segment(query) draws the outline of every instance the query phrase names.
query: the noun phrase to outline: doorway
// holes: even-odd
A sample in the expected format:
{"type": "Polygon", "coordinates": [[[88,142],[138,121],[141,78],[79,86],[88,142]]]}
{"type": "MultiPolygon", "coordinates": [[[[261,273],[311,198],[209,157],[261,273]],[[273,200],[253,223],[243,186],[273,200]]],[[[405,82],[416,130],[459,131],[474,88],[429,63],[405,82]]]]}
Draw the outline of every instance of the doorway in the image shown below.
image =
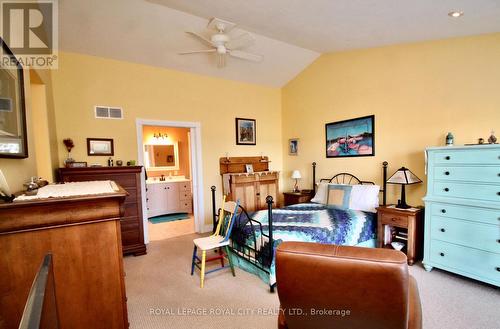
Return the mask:
{"type": "Polygon", "coordinates": [[[137,133],[138,161],[145,169],[141,175],[142,202],[143,214],[144,238],[145,242],[165,239],[180,235],[203,231],[203,221],[204,217],[202,179],[201,142],[201,125],[196,122],[182,122],[136,119],[137,133]]]}

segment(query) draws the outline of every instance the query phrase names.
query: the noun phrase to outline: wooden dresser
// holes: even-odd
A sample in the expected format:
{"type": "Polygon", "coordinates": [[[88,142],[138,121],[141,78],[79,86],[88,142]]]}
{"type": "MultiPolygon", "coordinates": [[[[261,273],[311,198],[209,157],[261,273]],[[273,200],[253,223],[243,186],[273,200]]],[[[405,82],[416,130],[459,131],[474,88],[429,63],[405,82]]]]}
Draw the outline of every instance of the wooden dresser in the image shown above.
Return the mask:
{"type": "Polygon", "coordinates": [[[120,219],[126,194],[125,190],[121,189],[116,193],[79,197],[55,198],[0,204],[0,328],[17,328],[34,278],[45,255],[51,252],[53,259],[53,268],[56,304],[58,309],[60,329],[86,329],[90,328],[115,329],[128,328],[126,300],[120,228],[120,219]]]}
{"type": "Polygon", "coordinates": [[[230,157],[220,159],[220,171],[223,181],[223,191],[227,196],[227,200],[240,200],[240,205],[250,212],[267,208],[266,197],[272,195],[275,207],[278,207],[279,185],[279,171],[269,171],[269,161],[267,157],[230,157]],[[254,173],[246,173],[246,164],[252,164],[254,173]]]}
{"type": "Polygon", "coordinates": [[[123,249],[123,254],[134,254],[135,256],[146,254],[146,246],[144,242],[143,219],[142,208],[141,183],[140,175],[142,170],[141,166],[126,166],[122,167],[98,167],[76,168],[59,168],[59,181],[64,182],[110,180],[114,181],[126,190],[130,194],[126,197],[124,205],[125,211],[121,221],[121,229],[123,249]]]}
{"type": "Polygon", "coordinates": [[[427,148],[428,170],[428,179],[425,214],[424,267],[429,271],[436,267],[479,280],[495,285],[500,287],[500,145],[483,145],[479,146],[451,147],[427,148]]]}

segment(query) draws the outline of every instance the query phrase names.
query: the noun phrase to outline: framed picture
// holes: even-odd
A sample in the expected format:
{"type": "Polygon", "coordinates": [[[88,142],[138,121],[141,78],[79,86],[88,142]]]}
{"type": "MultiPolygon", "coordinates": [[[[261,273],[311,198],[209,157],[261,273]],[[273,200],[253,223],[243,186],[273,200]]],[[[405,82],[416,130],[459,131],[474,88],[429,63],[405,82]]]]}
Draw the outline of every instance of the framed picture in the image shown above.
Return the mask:
{"type": "Polygon", "coordinates": [[[256,145],[256,120],[252,119],[236,118],[235,122],[236,124],[236,145],[256,145]]]}
{"type": "Polygon", "coordinates": [[[245,165],[246,173],[252,173],[254,172],[253,167],[253,165],[251,164],[247,164],[245,165]]]}
{"type": "Polygon", "coordinates": [[[67,162],[67,167],[70,168],[83,168],[87,167],[87,162],[69,162],[68,164],[67,162]]]}
{"type": "Polygon", "coordinates": [[[1,37],[0,40],[1,48],[0,59],[0,158],[28,158],[28,149],[26,123],[26,113],[25,106],[23,67],[13,54],[1,37]]]}
{"type": "Polygon", "coordinates": [[[353,157],[362,156],[375,156],[375,147],[374,140],[375,132],[374,115],[351,119],[325,124],[326,144],[326,157],[329,158],[353,157]]]}
{"type": "Polygon", "coordinates": [[[95,138],[87,138],[87,152],[88,156],[113,156],[114,154],[114,150],[113,139],[95,138]]]}
{"type": "Polygon", "coordinates": [[[297,156],[298,154],[298,147],[299,139],[289,139],[289,155],[293,156],[297,156]]]}

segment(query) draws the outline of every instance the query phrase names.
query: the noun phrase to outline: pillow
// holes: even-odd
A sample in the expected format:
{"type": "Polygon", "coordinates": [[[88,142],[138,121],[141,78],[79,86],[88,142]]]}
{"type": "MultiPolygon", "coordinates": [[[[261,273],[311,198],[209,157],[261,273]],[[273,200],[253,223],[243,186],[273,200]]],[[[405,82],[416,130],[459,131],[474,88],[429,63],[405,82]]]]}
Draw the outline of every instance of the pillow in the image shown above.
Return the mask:
{"type": "Polygon", "coordinates": [[[319,182],[321,183],[317,184],[317,191],[314,197],[309,201],[316,203],[322,204],[326,204],[327,200],[327,189],[328,183],[324,182],[319,182]]]}
{"type": "Polygon", "coordinates": [[[349,205],[349,209],[376,213],[376,209],[379,205],[379,196],[380,186],[376,185],[353,185],[350,197],[349,205]]]}
{"type": "Polygon", "coordinates": [[[352,187],[354,186],[349,185],[333,184],[328,184],[327,205],[342,209],[349,209],[352,187]]]}

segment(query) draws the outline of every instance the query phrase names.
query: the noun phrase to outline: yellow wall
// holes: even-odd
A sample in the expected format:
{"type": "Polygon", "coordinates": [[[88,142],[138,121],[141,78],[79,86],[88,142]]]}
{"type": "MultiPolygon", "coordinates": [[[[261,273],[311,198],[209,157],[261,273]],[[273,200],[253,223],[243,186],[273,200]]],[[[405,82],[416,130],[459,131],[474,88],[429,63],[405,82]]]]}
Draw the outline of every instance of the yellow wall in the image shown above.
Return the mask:
{"type": "Polygon", "coordinates": [[[107,157],[88,157],[86,150],[86,137],[114,138],[115,159],[129,160],[137,158],[136,118],[159,120],[200,122],[202,134],[203,175],[204,183],[206,223],[210,223],[210,185],[216,185],[220,194],[221,178],[219,171],[219,158],[228,152],[230,156],[268,155],[272,161],[272,169],[282,169],[281,112],[281,94],[279,89],[219,79],[154,67],[83,55],[68,53],[60,53],[59,69],[53,72],[52,77],[56,115],[57,137],[59,144],[59,166],[67,155],[63,148],[62,139],[71,137],[76,144],[71,156],[77,161],[106,164],[107,157]],[[235,117],[253,118],[257,120],[257,146],[236,146],[235,141],[235,117]],[[124,110],[124,120],[94,119],[94,105],[121,106],[124,110]]]}
{"type": "MultiPolygon", "coordinates": [[[[487,138],[493,128],[500,136],[500,33],[487,35],[327,54],[323,55],[282,89],[284,178],[287,189],[292,187],[292,179],[287,179],[293,169],[300,169],[303,176],[300,186],[310,188],[311,174],[310,163],[315,160],[318,164],[318,177],[325,177],[341,171],[351,172],[363,179],[381,182],[381,163],[386,159],[389,163],[389,175],[402,166],[409,167],[419,178],[424,179],[424,149],[428,146],[443,145],[446,133],[450,130],[454,135],[457,144],[472,143],[479,137],[487,138]],[[325,123],[363,116],[375,114],[375,133],[376,157],[367,157],[337,159],[325,157],[325,123]],[[299,155],[295,157],[287,155],[288,138],[300,138],[299,155]]],[[[407,200],[413,204],[422,204],[421,199],[425,193],[425,183],[407,188],[407,200]]],[[[397,202],[401,187],[388,185],[389,201],[397,202]]]]}
{"type": "Polygon", "coordinates": [[[190,163],[189,133],[190,129],[188,128],[162,127],[150,126],[143,126],[143,145],[150,144],[156,145],[161,144],[171,144],[177,141],[178,145],[179,165],[179,170],[148,170],[148,177],[157,177],[163,175],[180,175],[189,178],[190,176],[190,163]],[[168,138],[164,140],[162,139],[159,140],[154,137],[155,132],[156,133],[168,134],[168,138]]]}

